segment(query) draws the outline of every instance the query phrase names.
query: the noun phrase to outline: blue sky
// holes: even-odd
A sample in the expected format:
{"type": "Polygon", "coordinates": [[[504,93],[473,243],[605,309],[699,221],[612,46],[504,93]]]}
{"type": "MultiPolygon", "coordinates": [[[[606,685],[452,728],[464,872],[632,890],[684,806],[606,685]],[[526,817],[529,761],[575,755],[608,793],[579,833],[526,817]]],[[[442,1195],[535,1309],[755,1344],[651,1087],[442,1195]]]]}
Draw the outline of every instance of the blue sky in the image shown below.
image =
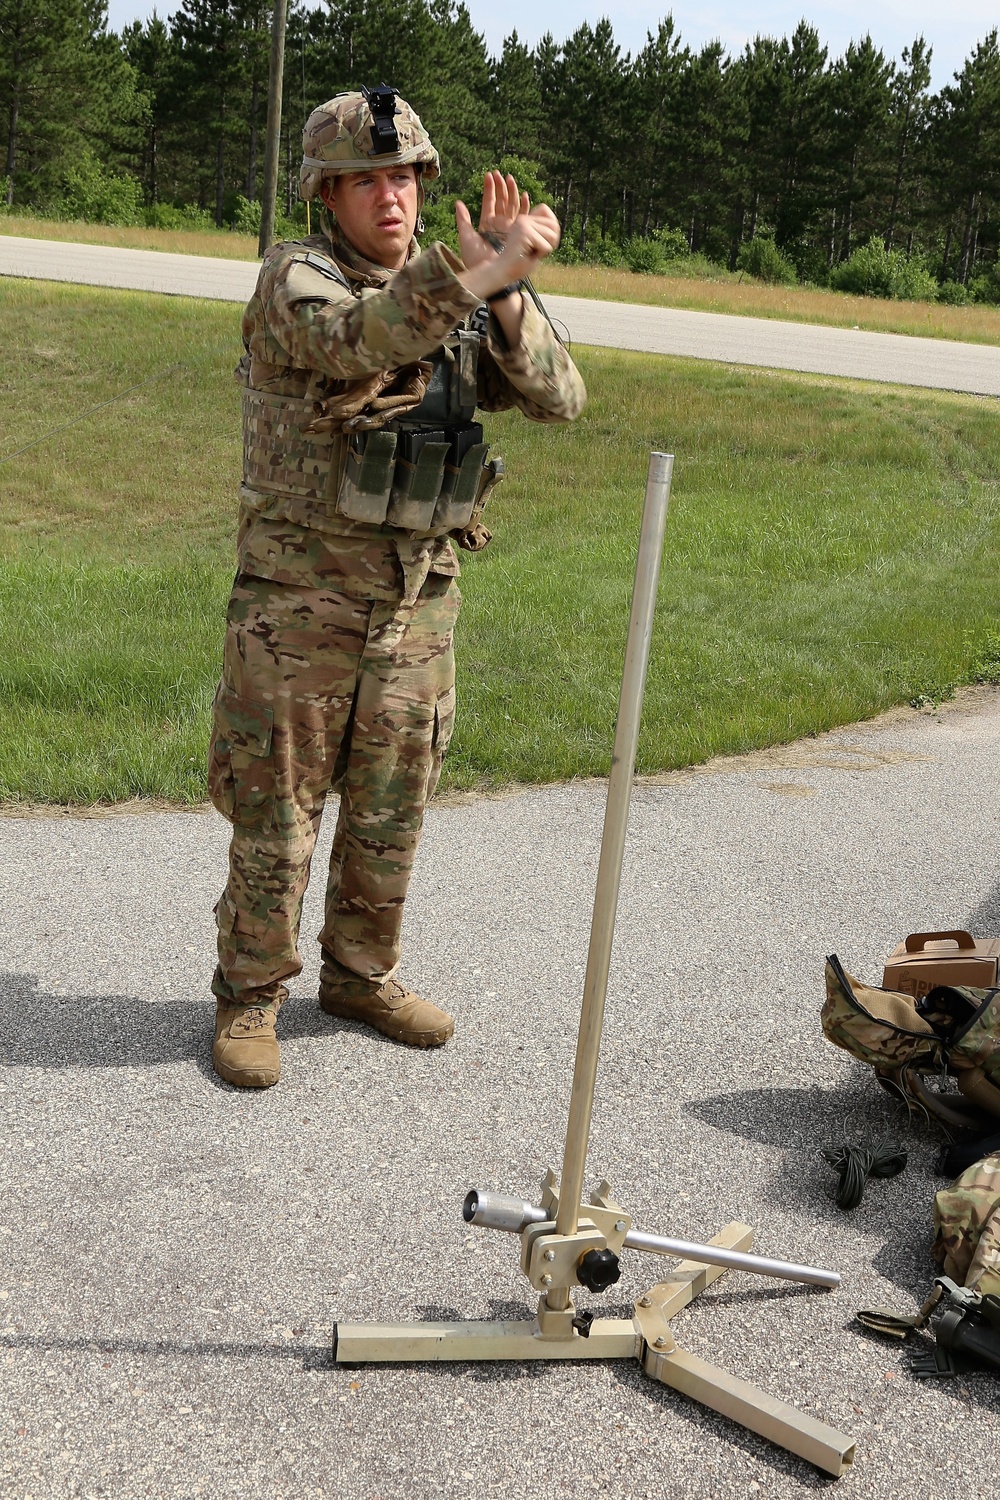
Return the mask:
{"type": "MultiPolygon", "coordinates": [[[[672,6],[676,27],[689,45],[697,46],[718,37],[734,52],[756,34],[790,35],[804,14],[834,56],[841,54],[849,41],[869,33],[887,55],[898,59],[902,48],[922,33],[933,48],[933,85],[939,89],[961,66],[976,43],[998,24],[998,12],[991,0],[952,0],[945,6],[937,0],[842,0],[838,4],[783,0],[682,0],[672,6]]],[[[592,0],[506,0],[501,6],[486,0],[466,0],[475,25],[484,32],[491,51],[498,51],[505,35],[516,28],[521,39],[533,45],[546,30],[561,41],[586,19],[592,23],[603,15],[612,13],[616,38],[624,51],[635,51],[642,47],[646,35],[672,7],[652,0],[592,0]]],[[[152,13],[154,0],[109,0],[109,23],[114,29],[152,13]]],[[[178,7],[179,0],[160,0],[156,7],[166,17],[178,7]]]]}

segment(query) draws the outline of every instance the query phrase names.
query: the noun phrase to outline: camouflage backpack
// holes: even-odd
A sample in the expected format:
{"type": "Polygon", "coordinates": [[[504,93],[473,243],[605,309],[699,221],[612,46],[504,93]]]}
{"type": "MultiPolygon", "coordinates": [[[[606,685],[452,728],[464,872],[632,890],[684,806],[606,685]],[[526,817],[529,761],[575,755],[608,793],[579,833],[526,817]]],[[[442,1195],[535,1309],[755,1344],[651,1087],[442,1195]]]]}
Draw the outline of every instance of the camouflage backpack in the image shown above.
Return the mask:
{"type": "Polygon", "coordinates": [[[1000,1117],[1000,989],[940,985],[918,1000],[908,994],[866,986],[847,974],[835,954],[826,961],[826,999],[820,1016],[826,1038],[872,1066],[879,1082],[947,1127],[965,1129],[982,1124],[982,1112],[1000,1117]],[[925,1075],[954,1076],[961,1098],[930,1086],[925,1075]]]}

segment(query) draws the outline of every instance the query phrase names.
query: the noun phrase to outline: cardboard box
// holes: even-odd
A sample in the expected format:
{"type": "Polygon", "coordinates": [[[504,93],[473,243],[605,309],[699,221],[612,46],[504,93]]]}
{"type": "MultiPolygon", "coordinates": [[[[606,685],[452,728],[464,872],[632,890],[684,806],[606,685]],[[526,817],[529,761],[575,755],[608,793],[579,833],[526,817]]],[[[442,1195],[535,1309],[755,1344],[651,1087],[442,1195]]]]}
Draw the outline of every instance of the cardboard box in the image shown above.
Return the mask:
{"type": "Polygon", "coordinates": [[[1000,985],[1000,939],[975,939],[967,931],[912,933],[887,956],[882,982],[882,988],[907,993],[919,999],[940,983],[986,987],[1000,985]]]}

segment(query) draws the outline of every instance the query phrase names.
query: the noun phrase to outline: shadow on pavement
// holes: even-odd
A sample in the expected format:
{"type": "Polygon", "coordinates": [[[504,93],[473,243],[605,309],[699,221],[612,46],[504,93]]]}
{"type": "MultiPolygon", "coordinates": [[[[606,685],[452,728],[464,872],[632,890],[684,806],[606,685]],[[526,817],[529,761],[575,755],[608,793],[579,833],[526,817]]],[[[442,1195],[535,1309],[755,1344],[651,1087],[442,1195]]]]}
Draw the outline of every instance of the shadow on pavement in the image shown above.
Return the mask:
{"type": "Polygon", "coordinates": [[[932,1217],[932,1194],[925,1198],[917,1197],[903,1205],[898,1205],[893,1219],[891,1236],[872,1257],[872,1267],[881,1277],[899,1287],[919,1304],[931,1289],[932,1280],[939,1270],[930,1255],[933,1232],[932,1217]]]}
{"type": "MultiPolygon", "coordinates": [[[[838,1176],[824,1159],[823,1150],[845,1142],[861,1145],[888,1141],[901,1143],[909,1156],[906,1178],[910,1202],[901,1209],[898,1194],[891,1196],[891,1210],[878,1181],[872,1179],[856,1212],[868,1231],[885,1232],[891,1225],[904,1244],[908,1235],[922,1245],[929,1240],[930,1203],[937,1184],[928,1174],[929,1158],[939,1157],[943,1136],[937,1127],[907,1113],[906,1108],[876,1086],[859,1070],[857,1082],[828,1089],[819,1087],[748,1089],[687,1102],[685,1110],[705,1124],[775,1150],[771,1175],[758,1184],[757,1193],[787,1211],[803,1212],[818,1226],[844,1220],[844,1212],[834,1205],[838,1176]],[[897,1216],[895,1220],[884,1219],[889,1211],[897,1216]]],[[[906,1287],[916,1284],[902,1264],[906,1251],[900,1250],[900,1268],[882,1273],[906,1287]]]]}
{"type": "Polygon", "coordinates": [[[689,1101],[684,1110],[710,1126],[765,1145],[780,1147],[814,1146],[817,1150],[831,1141],[843,1139],[846,1130],[899,1133],[908,1127],[906,1115],[890,1097],[873,1087],[871,1077],[859,1073],[857,1086],[840,1084],[834,1087],[762,1088],[730,1091],[701,1100],[689,1101]]]}
{"type": "MultiPolygon", "coordinates": [[[[0,1026],[4,1065],[52,1069],[72,1067],[117,1068],[160,1065],[194,1060],[206,1073],[211,1073],[210,1053],[214,1007],[212,996],[186,1004],[142,1001],[131,995],[87,996],[50,994],[42,991],[33,975],[0,972],[0,1026]]],[[[329,1035],[343,1029],[355,1029],[355,1024],[326,1017],[312,997],[292,997],[281,1012],[281,1040],[290,1040],[304,1036],[329,1035]]]]}
{"type": "MultiPolygon", "coordinates": [[[[803,1460],[706,1408],[681,1393],[646,1376],[637,1362],[618,1360],[611,1363],[612,1375],[618,1383],[644,1398],[650,1408],[669,1407],[674,1414],[700,1430],[708,1448],[713,1442],[742,1450],[777,1473],[793,1477],[803,1490],[824,1489],[838,1482],[830,1476],[819,1472],[803,1460]]],[[[740,1374],[736,1361],[727,1366],[724,1351],[718,1363],[735,1375],[740,1374]]],[[[662,1431],[651,1424],[650,1437],[662,1431]]],[[[809,1414],[825,1420],[822,1412],[809,1414]]]]}
{"type": "MultiPolygon", "coordinates": [[[[909,1368],[910,1356],[927,1354],[935,1346],[935,1339],[928,1334],[912,1335],[904,1342],[882,1336],[854,1321],[845,1325],[845,1329],[855,1334],[865,1343],[881,1351],[888,1361],[901,1361],[900,1374],[916,1387],[940,1388],[941,1393],[969,1404],[974,1403],[994,1413],[1000,1408],[1000,1385],[994,1373],[981,1367],[975,1369],[970,1365],[961,1368],[955,1377],[938,1380],[923,1378],[913,1375],[909,1368]]],[[[917,1311],[916,1305],[908,1307],[901,1302],[897,1310],[906,1313],[917,1311]]]]}
{"type": "Polygon", "coordinates": [[[961,925],[976,937],[1000,937],[1000,883],[998,883],[979,905],[975,908],[961,925]]]}
{"type": "Polygon", "coordinates": [[[91,1352],[95,1354],[173,1355],[178,1356],[249,1359],[266,1358],[298,1360],[305,1369],[335,1368],[332,1358],[332,1349],[329,1345],[277,1344],[260,1342],[186,1341],[153,1338],[141,1339],[98,1336],[69,1336],[14,1334],[0,1334],[0,1348],[12,1351],[18,1350],[91,1352]]]}

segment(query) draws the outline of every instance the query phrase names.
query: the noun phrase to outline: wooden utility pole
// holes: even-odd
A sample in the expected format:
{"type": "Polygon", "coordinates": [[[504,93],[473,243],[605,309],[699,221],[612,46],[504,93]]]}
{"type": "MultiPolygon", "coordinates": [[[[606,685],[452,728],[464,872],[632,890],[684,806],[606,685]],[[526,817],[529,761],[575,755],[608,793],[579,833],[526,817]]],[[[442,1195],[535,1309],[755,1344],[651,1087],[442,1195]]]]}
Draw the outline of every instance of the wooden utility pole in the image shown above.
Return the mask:
{"type": "Polygon", "coordinates": [[[262,257],[273,241],[279,155],[282,105],[283,63],[287,13],[287,0],[275,0],[272,27],[269,73],[268,102],[261,219],[258,252],[262,257]]]}

